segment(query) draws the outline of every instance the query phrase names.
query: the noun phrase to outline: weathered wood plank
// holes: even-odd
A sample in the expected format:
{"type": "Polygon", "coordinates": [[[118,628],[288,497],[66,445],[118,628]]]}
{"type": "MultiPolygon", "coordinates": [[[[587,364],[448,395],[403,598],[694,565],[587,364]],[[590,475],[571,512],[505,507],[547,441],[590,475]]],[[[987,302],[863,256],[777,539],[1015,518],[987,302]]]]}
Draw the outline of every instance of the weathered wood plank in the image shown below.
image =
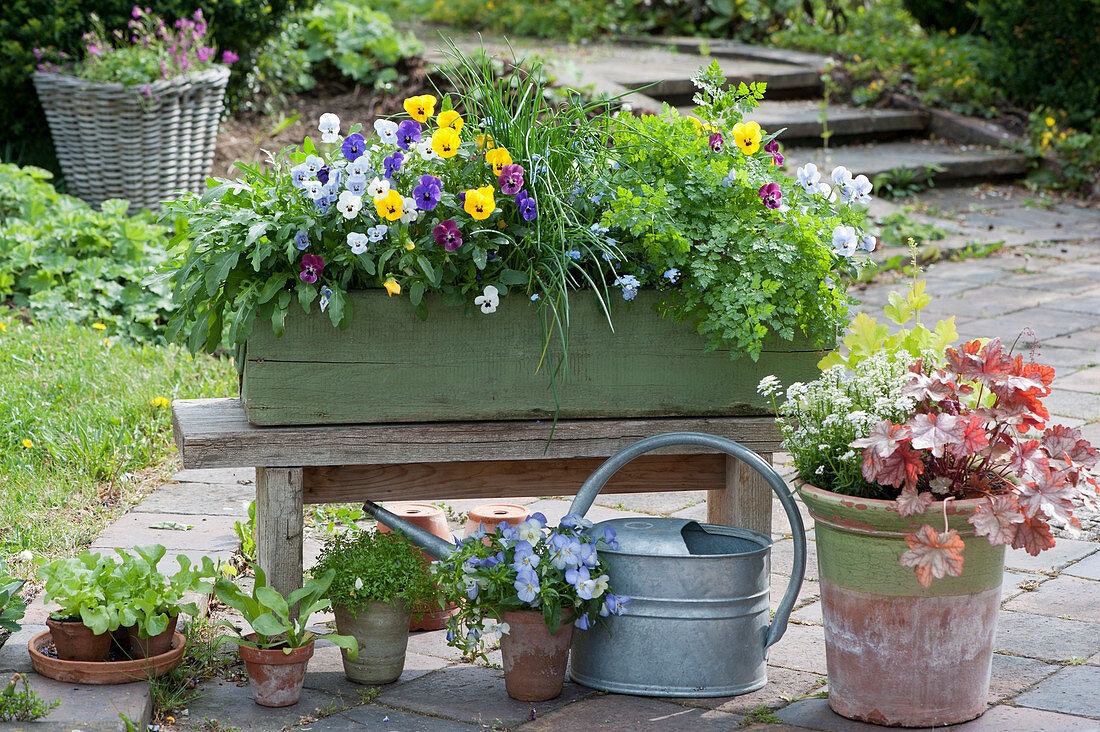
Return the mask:
{"type": "Polygon", "coordinates": [[[643,291],[632,304],[616,299],[611,304],[612,329],[598,301],[587,292],[570,298],[568,362],[553,390],[549,375],[562,347],[555,334],[546,351],[536,305],[515,297],[493,315],[468,317],[436,301],[426,322],[418,320],[407,303],[376,290],[353,294],[354,321],[345,332],[332,327],[327,317],[291,309],[282,338],[275,338],[269,327],[257,327],[247,343],[242,392],[250,422],[266,425],[521,419],[600,418],[760,415],[770,413],[771,403],[755,391],[760,378],[773,373],[784,383],[812,378],[821,355],[805,338],[789,342],[771,339],[757,362],[745,357],[732,362],[726,351],[703,352],[704,340],[686,323],[660,317],[653,310],[661,294],[643,291]]]}
{"type": "MultiPolygon", "coordinates": [[[[477,422],[446,422],[422,424],[379,424],[300,427],[258,427],[249,424],[238,399],[175,400],[172,406],[177,445],[185,468],[201,468],[252,466],[280,467],[325,466],[494,460],[535,460],[585,457],[604,458],[642,438],[671,431],[697,431],[727,437],[760,454],[778,451],[781,438],[771,417],[681,418],[609,420],[561,420],[551,438],[551,421],[477,422]]],[[[669,448],[663,454],[692,454],[698,447],[669,448]]]]}
{"type": "Polygon", "coordinates": [[[272,468],[256,467],[256,504],[257,561],[266,574],[269,584],[285,596],[302,585],[303,557],[303,470],[296,467],[272,468]]]}
{"type": "MultiPolygon", "coordinates": [[[[603,461],[602,457],[519,461],[482,461],[317,467],[304,468],[304,503],[336,503],[368,500],[383,501],[510,498],[528,496],[573,495],[603,461]]],[[[726,485],[726,462],[723,454],[673,455],[649,455],[638,457],[619,470],[601,490],[601,494],[698,490],[716,490],[723,493],[726,485]]]]}
{"type": "MultiPolygon", "coordinates": [[[[771,532],[771,510],[773,491],[761,475],[744,463],[731,456],[726,455],[725,460],[726,485],[724,490],[712,490],[707,494],[708,523],[728,525],[754,530],[769,536],[771,532]]],[[[762,457],[770,463],[772,457],[770,453],[761,453],[762,457]]]]}

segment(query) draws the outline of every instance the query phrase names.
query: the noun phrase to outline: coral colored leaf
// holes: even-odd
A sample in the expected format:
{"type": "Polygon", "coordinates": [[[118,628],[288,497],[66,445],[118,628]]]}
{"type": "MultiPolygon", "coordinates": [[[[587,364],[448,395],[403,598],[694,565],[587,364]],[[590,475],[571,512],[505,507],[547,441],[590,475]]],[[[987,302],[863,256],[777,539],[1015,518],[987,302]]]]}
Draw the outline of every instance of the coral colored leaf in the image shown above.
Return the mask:
{"type": "Polygon", "coordinates": [[[934,413],[930,414],[918,413],[911,418],[908,423],[912,437],[911,443],[912,447],[920,449],[929,449],[935,457],[943,457],[944,446],[962,442],[964,435],[964,429],[963,424],[959,417],[944,413],[934,413]]]}
{"type": "Polygon", "coordinates": [[[915,451],[906,444],[902,443],[894,452],[885,457],[880,457],[872,451],[865,451],[862,469],[863,474],[866,479],[881,485],[890,485],[900,488],[903,484],[912,489],[915,489],[918,477],[923,470],[923,463],[919,453],[915,451]]]}
{"type": "Polygon", "coordinates": [[[935,500],[934,496],[928,491],[919,492],[914,488],[906,488],[901,493],[896,501],[899,515],[905,517],[921,514],[928,510],[928,509],[935,500]]]}
{"type": "Polygon", "coordinates": [[[1040,552],[1053,547],[1055,542],[1048,525],[1040,519],[1028,518],[1016,526],[1016,533],[1012,543],[1012,548],[1023,548],[1033,556],[1037,556],[1040,552]]]}
{"type": "Polygon", "coordinates": [[[910,567],[915,570],[918,580],[924,587],[929,587],[933,578],[941,578],[946,575],[957,576],[961,574],[963,563],[962,551],[965,545],[955,530],[949,529],[939,535],[930,525],[924,525],[916,532],[905,537],[911,549],[902,554],[899,561],[900,565],[910,567]]]}
{"type": "Polygon", "coordinates": [[[911,371],[906,384],[901,391],[901,395],[913,398],[919,402],[927,399],[938,402],[954,397],[956,393],[956,385],[950,380],[943,378],[943,371],[933,372],[930,376],[918,371],[911,371]]]}
{"type": "Polygon", "coordinates": [[[1026,516],[1034,518],[1040,510],[1045,516],[1062,521],[1068,521],[1073,507],[1073,499],[1079,497],[1079,490],[1069,479],[1067,471],[1045,468],[1036,480],[1025,481],[1019,488],[1018,504],[1026,516]]]}
{"type": "Polygon", "coordinates": [[[882,420],[874,426],[866,438],[861,438],[851,442],[850,447],[871,449],[878,456],[885,457],[894,452],[904,439],[909,438],[909,431],[907,427],[893,424],[888,420],[882,420]]]}
{"type": "Polygon", "coordinates": [[[1083,434],[1080,430],[1059,425],[1054,425],[1045,431],[1042,440],[1043,447],[1052,458],[1067,463],[1071,463],[1088,468],[1093,467],[1100,461],[1100,453],[1085,440],[1083,434]]]}
{"type": "Polygon", "coordinates": [[[976,535],[987,537],[991,545],[1008,545],[1013,542],[1016,532],[1016,524],[1022,523],[1026,517],[1017,509],[1016,501],[1013,496],[999,495],[991,498],[990,503],[982,503],[978,505],[974,513],[968,520],[975,528],[976,535]]]}
{"type": "Polygon", "coordinates": [[[969,419],[960,422],[962,430],[962,438],[960,442],[946,446],[946,451],[954,457],[962,459],[982,452],[989,444],[989,436],[986,430],[986,421],[977,415],[970,415],[969,419]]]}
{"type": "Polygon", "coordinates": [[[1049,463],[1046,452],[1042,448],[1039,440],[1029,440],[1023,443],[1013,442],[1010,448],[1008,464],[1018,478],[1026,476],[1030,479],[1038,479],[1049,471],[1049,463]]]}

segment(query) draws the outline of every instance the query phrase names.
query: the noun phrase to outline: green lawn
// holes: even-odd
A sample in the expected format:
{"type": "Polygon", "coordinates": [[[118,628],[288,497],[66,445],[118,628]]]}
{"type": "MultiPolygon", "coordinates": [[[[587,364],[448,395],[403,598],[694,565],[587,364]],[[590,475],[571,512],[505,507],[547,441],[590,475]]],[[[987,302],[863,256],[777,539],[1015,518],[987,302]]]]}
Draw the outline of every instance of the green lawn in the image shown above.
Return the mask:
{"type": "Polygon", "coordinates": [[[35,559],[74,554],[93,540],[106,524],[169,472],[173,453],[169,404],[173,398],[236,395],[236,373],[229,359],[194,358],[176,347],[140,346],[121,340],[100,324],[80,326],[54,321],[27,324],[0,308],[0,553],[11,556],[10,574],[26,577],[33,575],[31,564],[17,556],[28,549],[35,559]]]}

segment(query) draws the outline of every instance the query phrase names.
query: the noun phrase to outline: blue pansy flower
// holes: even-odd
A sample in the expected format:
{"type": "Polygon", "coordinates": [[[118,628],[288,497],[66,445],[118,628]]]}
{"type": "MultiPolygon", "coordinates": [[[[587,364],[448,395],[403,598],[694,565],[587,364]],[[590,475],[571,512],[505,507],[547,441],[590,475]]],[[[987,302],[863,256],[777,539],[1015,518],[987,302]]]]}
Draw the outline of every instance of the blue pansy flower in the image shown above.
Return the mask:
{"type": "Polygon", "coordinates": [[[357,132],[346,137],[341,145],[341,151],[348,162],[354,161],[363,156],[366,150],[366,141],[363,135],[357,132]]]}
{"type": "Polygon", "coordinates": [[[534,601],[540,588],[538,577],[534,571],[530,570],[522,570],[517,573],[517,577],[514,583],[519,599],[524,602],[529,603],[534,601]]]}
{"type": "Polygon", "coordinates": [[[294,237],[294,241],[298,250],[305,250],[309,245],[308,233],[304,230],[299,230],[294,237]]]}
{"type": "Polygon", "coordinates": [[[392,179],[400,169],[404,160],[404,154],[398,151],[384,158],[383,162],[384,170],[385,178],[392,179]]]}
{"type": "Polygon", "coordinates": [[[662,276],[670,281],[670,283],[675,283],[678,279],[680,275],[680,271],[675,268],[669,268],[662,276]]]}

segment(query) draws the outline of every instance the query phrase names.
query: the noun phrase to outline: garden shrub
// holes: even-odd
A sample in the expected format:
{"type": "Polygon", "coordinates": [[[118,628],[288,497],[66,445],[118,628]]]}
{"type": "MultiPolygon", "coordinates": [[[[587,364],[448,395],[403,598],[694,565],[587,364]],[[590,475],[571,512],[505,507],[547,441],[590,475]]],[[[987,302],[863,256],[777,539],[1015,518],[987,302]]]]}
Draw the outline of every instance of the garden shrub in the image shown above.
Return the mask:
{"type": "Polygon", "coordinates": [[[925,29],[934,30],[962,33],[972,32],[978,29],[980,24],[974,0],[902,0],[906,9],[925,29]]]}
{"type": "Polygon", "coordinates": [[[0,163],[0,302],[9,301],[17,307],[28,308],[37,319],[61,319],[76,322],[94,322],[133,339],[163,342],[163,325],[171,314],[171,289],[163,282],[146,282],[166,259],[166,227],[157,225],[149,212],[127,216],[128,202],[120,200],[105,201],[98,213],[79,199],[58,193],[48,181],[52,175],[46,170],[0,163]]]}
{"type": "Polygon", "coordinates": [[[984,32],[989,38],[996,52],[989,57],[984,71],[1012,101],[1030,108],[1042,105],[1067,111],[1069,124],[1084,125],[1100,114],[1100,3],[1096,0],[1065,0],[1041,10],[1034,3],[1023,0],[979,0],[978,12],[982,19],[984,32]]]}
{"type": "MultiPolygon", "coordinates": [[[[42,135],[47,126],[29,76],[37,63],[33,54],[34,48],[52,48],[71,55],[79,55],[82,49],[81,35],[92,28],[88,15],[94,12],[102,18],[107,28],[126,28],[135,0],[7,0],[0,16],[0,96],[5,102],[0,108],[0,142],[11,143],[18,140],[42,135]]],[[[169,19],[192,14],[199,6],[203,9],[218,49],[235,51],[240,58],[238,69],[251,68],[255,50],[260,48],[265,40],[279,31],[283,18],[290,8],[291,0],[159,0],[153,10],[169,19]]],[[[240,89],[244,74],[237,73],[231,84],[231,94],[240,89]]]]}
{"type": "Polygon", "coordinates": [[[433,22],[480,30],[487,30],[506,33],[511,36],[527,36],[576,39],[590,38],[601,33],[618,28],[618,20],[624,11],[623,3],[600,0],[495,0],[487,4],[484,0],[424,0],[423,12],[426,19],[433,22]]]}
{"type": "Polygon", "coordinates": [[[389,15],[371,9],[363,0],[331,0],[320,4],[302,15],[298,45],[305,50],[306,57],[316,71],[324,72],[334,70],[351,81],[368,86],[383,88],[399,80],[398,64],[403,60],[418,53],[422,49],[413,34],[397,32],[389,15]]]}

